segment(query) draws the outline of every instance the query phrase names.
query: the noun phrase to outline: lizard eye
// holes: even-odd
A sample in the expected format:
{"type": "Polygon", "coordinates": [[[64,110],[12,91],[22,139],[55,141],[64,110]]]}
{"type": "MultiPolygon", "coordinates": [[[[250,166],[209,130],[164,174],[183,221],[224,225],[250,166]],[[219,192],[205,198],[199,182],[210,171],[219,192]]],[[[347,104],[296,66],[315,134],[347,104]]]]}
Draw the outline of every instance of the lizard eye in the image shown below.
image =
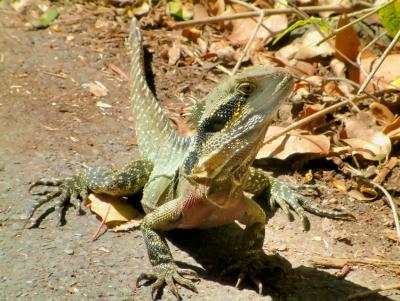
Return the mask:
{"type": "Polygon", "coordinates": [[[237,90],[238,88],[239,93],[244,94],[242,95],[248,96],[254,91],[255,87],[253,84],[246,82],[239,84],[237,90]]]}

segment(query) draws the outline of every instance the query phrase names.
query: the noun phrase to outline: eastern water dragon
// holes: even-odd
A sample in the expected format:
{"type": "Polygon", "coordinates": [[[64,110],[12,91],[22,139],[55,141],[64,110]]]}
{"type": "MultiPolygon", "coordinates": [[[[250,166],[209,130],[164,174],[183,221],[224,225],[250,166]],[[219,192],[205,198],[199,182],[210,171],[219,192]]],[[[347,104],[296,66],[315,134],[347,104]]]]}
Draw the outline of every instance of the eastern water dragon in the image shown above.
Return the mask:
{"type": "Polygon", "coordinates": [[[209,228],[238,222],[246,226],[241,244],[243,255],[241,259],[231,266],[239,269],[238,285],[247,273],[251,280],[259,284],[255,274],[264,239],[266,215],[260,205],[248,195],[263,196],[265,202],[276,203],[289,215],[289,207],[298,214],[306,227],[308,222],[304,210],[319,215],[337,218],[347,216],[346,212],[326,210],[318,207],[307,198],[296,192],[296,186],[271,177],[264,170],[253,168],[252,164],[264,138],[267,128],[280,104],[288,97],[293,87],[294,79],[286,70],[279,68],[268,68],[261,66],[250,67],[218,84],[195,110],[197,133],[192,137],[179,136],[146,83],[144,72],[140,30],[132,21],[131,33],[127,43],[131,58],[130,91],[137,142],[142,159],[131,163],[118,171],[104,167],[87,169],[63,180],[43,179],[32,184],[31,188],[38,185],[56,186],[57,190],[42,191],[26,215],[32,220],[31,227],[37,226],[43,214],[34,219],[32,217],[37,208],[50,201],[58,214],[60,225],[63,209],[72,201],[80,211],[82,202],[91,192],[117,196],[130,196],[143,189],[142,205],[146,214],[141,224],[141,229],[147,248],[153,272],[141,274],[137,280],[153,280],[152,297],[165,285],[179,298],[175,282],[196,291],[196,287],[189,278],[196,275],[194,271],[177,267],[164,237],[164,231],[179,228],[209,228]],[[271,198],[266,200],[267,191],[271,198]]]}

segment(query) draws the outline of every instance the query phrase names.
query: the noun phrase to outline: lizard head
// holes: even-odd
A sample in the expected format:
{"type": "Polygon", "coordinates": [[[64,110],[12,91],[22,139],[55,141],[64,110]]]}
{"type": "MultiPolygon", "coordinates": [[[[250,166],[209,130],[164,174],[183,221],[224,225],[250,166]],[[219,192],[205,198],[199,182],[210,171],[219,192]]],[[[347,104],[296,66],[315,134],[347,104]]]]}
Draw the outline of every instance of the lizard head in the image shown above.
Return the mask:
{"type": "Polygon", "coordinates": [[[244,177],[249,166],[254,160],[264,138],[267,128],[279,106],[288,96],[293,86],[293,78],[286,70],[279,68],[268,68],[261,66],[254,66],[246,69],[240,73],[227,79],[221,83],[209,93],[206,99],[203,113],[198,126],[198,134],[195,139],[194,148],[185,161],[184,170],[186,175],[196,182],[205,184],[215,180],[222,181],[226,178],[235,178],[239,181],[244,177]]]}

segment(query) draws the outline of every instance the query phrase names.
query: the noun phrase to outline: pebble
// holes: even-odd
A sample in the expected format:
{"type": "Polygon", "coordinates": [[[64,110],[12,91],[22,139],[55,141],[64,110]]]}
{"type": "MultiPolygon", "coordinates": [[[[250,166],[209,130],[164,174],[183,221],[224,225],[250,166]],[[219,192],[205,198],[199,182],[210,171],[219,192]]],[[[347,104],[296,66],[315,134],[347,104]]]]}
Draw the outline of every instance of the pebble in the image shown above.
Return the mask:
{"type": "Polygon", "coordinates": [[[68,255],[73,255],[74,254],[74,250],[71,248],[68,248],[64,249],[64,252],[68,255]]]}

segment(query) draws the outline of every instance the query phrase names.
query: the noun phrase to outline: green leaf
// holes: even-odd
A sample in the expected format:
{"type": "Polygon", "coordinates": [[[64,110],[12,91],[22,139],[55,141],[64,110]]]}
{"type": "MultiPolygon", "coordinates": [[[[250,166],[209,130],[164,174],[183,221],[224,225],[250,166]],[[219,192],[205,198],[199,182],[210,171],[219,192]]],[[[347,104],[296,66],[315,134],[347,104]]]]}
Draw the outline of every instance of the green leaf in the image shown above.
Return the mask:
{"type": "Polygon", "coordinates": [[[182,19],[182,4],[181,2],[171,1],[173,2],[168,2],[168,12],[171,16],[176,17],[182,19]]]}
{"type": "Polygon", "coordinates": [[[192,19],[193,15],[193,11],[190,9],[190,5],[188,4],[183,5],[180,1],[170,1],[172,2],[168,2],[167,9],[168,7],[168,13],[176,19],[181,20],[187,20],[192,19]]]}
{"type": "Polygon", "coordinates": [[[309,18],[305,20],[300,20],[296,22],[289,27],[284,31],[278,35],[277,36],[273,42],[272,45],[276,44],[282,37],[296,29],[303,26],[311,24],[316,24],[320,26],[321,31],[328,31],[332,26],[326,21],[320,18],[312,17],[309,18]]]}
{"type": "Polygon", "coordinates": [[[383,26],[390,36],[394,37],[396,34],[400,29],[400,0],[396,0],[395,2],[379,10],[378,15],[381,22],[383,26]]]}
{"type": "Polygon", "coordinates": [[[34,28],[36,29],[40,29],[47,28],[59,15],[57,8],[53,8],[49,9],[44,13],[37,19],[32,21],[31,23],[34,28]]]}

